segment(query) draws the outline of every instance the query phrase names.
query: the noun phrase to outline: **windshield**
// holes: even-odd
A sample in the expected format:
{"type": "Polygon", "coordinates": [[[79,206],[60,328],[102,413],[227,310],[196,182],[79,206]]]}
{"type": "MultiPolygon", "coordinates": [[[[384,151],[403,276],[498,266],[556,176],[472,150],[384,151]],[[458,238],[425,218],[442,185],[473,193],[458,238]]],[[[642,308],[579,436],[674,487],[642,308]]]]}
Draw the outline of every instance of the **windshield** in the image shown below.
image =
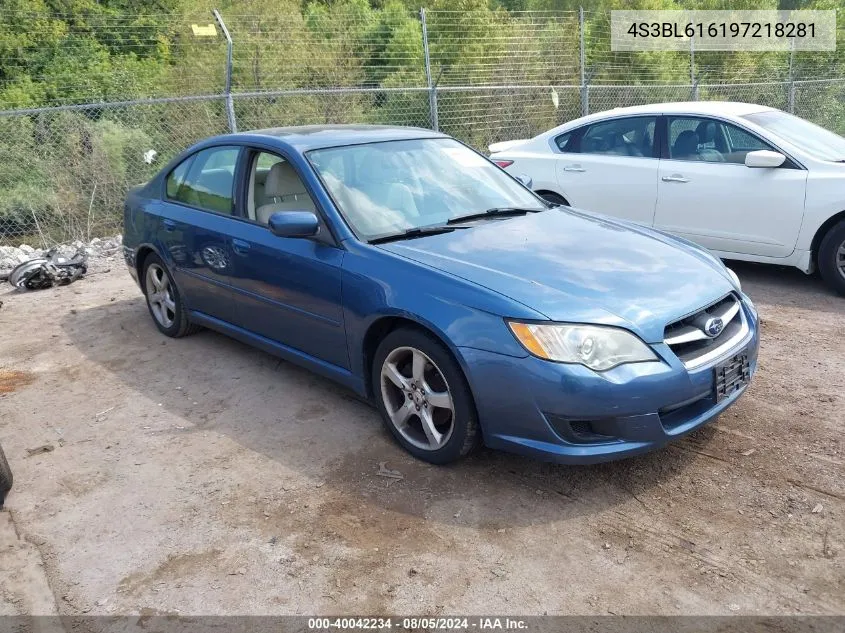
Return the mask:
{"type": "Polygon", "coordinates": [[[773,134],[788,142],[793,144],[820,160],[839,161],[845,160],[845,138],[817,125],[793,115],[780,111],[775,110],[749,114],[743,117],[764,128],[773,134]]]}
{"type": "Polygon", "coordinates": [[[402,233],[417,228],[444,224],[454,218],[495,208],[515,207],[539,211],[546,208],[539,199],[482,156],[453,139],[443,138],[401,140],[314,150],[307,155],[346,220],[361,239],[368,240],[402,233]]]}

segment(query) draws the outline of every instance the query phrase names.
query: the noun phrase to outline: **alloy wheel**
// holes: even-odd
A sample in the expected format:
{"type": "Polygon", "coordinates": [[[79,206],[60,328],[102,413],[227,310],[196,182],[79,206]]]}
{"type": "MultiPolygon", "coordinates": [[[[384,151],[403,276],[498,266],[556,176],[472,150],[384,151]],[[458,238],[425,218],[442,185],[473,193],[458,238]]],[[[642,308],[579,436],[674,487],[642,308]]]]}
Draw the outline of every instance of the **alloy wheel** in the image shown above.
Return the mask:
{"type": "Polygon", "coordinates": [[[845,278],[845,241],[839,247],[836,254],[836,265],[839,272],[842,277],[845,278]]]}
{"type": "Polygon", "coordinates": [[[147,298],[154,317],[163,328],[171,328],[176,320],[176,304],[174,299],[172,286],[167,272],[160,265],[153,263],[148,266],[146,277],[147,298]]]}
{"type": "Polygon", "coordinates": [[[381,394],[386,411],[396,430],[410,443],[420,449],[433,451],[445,446],[454,430],[454,403],[449,386],[443,373],[425,353],[413,347],[399,347],[390,352],[381,367],[381,394]]]}

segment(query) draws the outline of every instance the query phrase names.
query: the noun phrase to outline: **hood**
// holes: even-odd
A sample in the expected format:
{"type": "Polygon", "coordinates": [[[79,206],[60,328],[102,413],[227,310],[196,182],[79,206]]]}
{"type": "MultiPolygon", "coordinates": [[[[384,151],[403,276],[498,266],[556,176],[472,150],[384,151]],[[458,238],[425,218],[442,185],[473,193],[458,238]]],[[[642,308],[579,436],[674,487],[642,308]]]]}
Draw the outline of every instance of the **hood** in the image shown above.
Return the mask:
{"type": "Polygon", "coordinates": [[[379,248],[478,284],[530,307],[553,321],[598,323],[628,327],[649,343],[661,342],[666,325],[711,303],[734,289],[720,262],[698,247],[650,230],[577,211],[555,209],[507,219],[482,221],[470,228],[409,240],[382,244],[379,248]]]}

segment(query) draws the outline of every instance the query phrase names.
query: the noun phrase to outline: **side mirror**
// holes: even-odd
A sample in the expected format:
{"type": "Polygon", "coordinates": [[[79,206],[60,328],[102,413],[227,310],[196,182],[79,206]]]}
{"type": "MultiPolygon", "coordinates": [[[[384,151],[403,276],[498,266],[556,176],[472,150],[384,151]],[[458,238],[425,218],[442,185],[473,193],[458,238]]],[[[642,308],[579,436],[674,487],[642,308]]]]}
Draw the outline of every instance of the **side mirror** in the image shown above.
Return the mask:
{"type": "Polygon", "coordinates": [[[778,167],[783,164],[786,159],[784,155],[778,152],[763,150],[749,152],[745,158],[745,166],[755,168],[773,168],[778,167]]]}
{"type": "Polygon", "coordinates": [[[532,178],[525,174],[514,174],[514,178],[524,186],[529,189],[531,189],[533,182],[532,178]]]}
{"type": "Polygon", "coordinates": [[[269,217],[268,225],[272,233],[277,236],[282,237],[302,238],[315,236],[319,230],[319,221],[315,213],[308,211],[283,211],[274,213],[269,217]]]}

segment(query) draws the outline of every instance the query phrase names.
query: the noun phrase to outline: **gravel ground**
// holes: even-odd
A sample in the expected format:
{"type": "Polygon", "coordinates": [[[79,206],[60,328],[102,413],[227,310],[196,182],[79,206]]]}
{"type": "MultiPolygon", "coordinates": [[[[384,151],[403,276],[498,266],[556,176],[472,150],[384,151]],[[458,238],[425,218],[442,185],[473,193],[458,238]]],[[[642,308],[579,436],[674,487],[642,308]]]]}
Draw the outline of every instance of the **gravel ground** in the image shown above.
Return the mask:
{"type": "Polygon", "coordinates": [[[843,475],[843,430],[845,423],[845,299],[832,296],[818,281],[793,270],[739,264],[735,267],[764,319],[760,370],[747,394],[719,420],[654,454],[594,467],[561,467],[484,449],[452,467],[435,467],[413,460],[389,439],[374,410],[337,386],[285,362],[211,332],[180,340],[167,340],[155,330],[139,292],[120,264],[68,286],[23,295],[0,289],[0,437],[17,480],[0,519],[0,569],[13,571],[0,574],[0,613],[207,614],[381,613],[474,614],[845,614],[845,479],[843,475]],[[402,480],[379,476],[380,464],[403,475],[402,480]],[[28,454],[45,444],[54,450],[28,454]]]}

